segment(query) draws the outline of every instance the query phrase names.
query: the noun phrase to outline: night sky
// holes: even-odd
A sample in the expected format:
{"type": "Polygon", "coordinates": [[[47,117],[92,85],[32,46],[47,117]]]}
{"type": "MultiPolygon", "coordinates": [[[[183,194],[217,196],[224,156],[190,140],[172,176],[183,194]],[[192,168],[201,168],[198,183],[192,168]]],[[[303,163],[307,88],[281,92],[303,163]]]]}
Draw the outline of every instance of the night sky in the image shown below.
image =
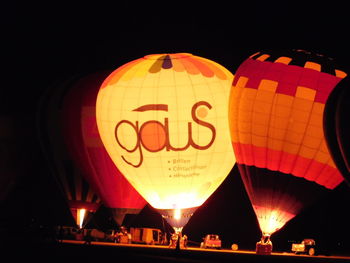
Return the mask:
{"type": "MultiPolygon", "coordinates": [[[[45,90],[73,76],[105,69],[114,69],[130,61],[151,53],[168,53],[187,52],[210,59],[223,65],[233,73],[244,59],[263,48],[293,48],[310,50],[333,57],[344,70],[350,68],[350,60],[347,17],[346,9],[336,2],[303,5],[297,1],[278,1],[268,4],[263,1],[246,1],[240,4],[233,3],[232,7],[218,1],[206,4],[188,4],[172,2],[171,6],[123,1],[118,5],[108,5],[84,3],[84,5],[55,3],[12,2],[3,4],[1,11],[2,81],[0,112],[1,120],[11,124],[15,147],[7,164],[16,176],[11,180],[9,193],[0,202],[0,231],[8,233],[22,233],[34,225],[71,224],[71,219],[64,200],[50,172],[37,141],[36,118],[39,99],[45,90]]],[[[226,247],[235,242],[245,248],[253,249],[260,236],[258,225],[236,168],[234,168],[223,184],[219,188],[195,214],[184,230],[191,240],[199,242],[202,236],[210,232],[220,234],[226,247]]],[[[350,188],[343,184],[290,222],[272,238],[276,249],[289,249],[291,241],[311,237],[338,252],[350,251],[349,237],[350,233],[350,216],[348,212],[350,200],[350,188]]],[[[137,224],[162,227],[161,217],[148,206],[133,222],[137,224]]]]}

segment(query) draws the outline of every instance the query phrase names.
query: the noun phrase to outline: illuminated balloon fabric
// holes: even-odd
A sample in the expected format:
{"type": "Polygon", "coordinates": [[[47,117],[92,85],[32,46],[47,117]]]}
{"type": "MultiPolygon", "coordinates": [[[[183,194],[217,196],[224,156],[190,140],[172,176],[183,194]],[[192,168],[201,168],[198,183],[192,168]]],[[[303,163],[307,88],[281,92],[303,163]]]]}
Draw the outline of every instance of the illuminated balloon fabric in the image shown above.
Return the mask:
{"type": "Polygon", "coordinates": [[[132,61],[117,69],[105,80],[98,94],[96,110],[98,128],[103,142],[108,152],[117,166],[144,198],[165,217],[172,226],[182,227],[187,222],[189,217],[217,188],[223,181],[229,173],[234,164],[235,160],[230,142],[227,118],[227,112],[229,91],[233,76],[227,69],[212,61],[185,53],[167,54],[151,55],[132,61]],[[181,209],[181,220],[172,220],[175,216],[174,211],[180,213],[177,209],[181,209]],[[186,215],[183,208],[187,209],[186,215]]]}
{"type": "MultiPolygon", "coordinates": [[[[61,117],[63,106],[63,99],[67,91],[75,82],[76,78],[58,85],[50,87],[40,100],[37,118],[39,140],[45,157],[47,158],[49,168],[54,177],[66,200],[77,225],[79,225],[79,210],[84,209],[93,213],[98,209],[101,203],[100,199],[83,177],[81,172],[68,153],[64,139],[62,128],[62,122],[61,117]]],[[[93,214],[86,214],[84,224],[88,223],[93,214]]]]}
{"type": "Polygon", "coordinates": [[[342,182],[342,178],[335,166],[327,149],[322,127],[322,120],[325,103],[331,91],[346,74],[335,68],[332,61],[326,57],[300,50],[273,52],[260,52],[251,56],[240,65],[235,75],[230,97],[229,118],[232,143],[241,175],[246,189],[258,219],[263,234],[271,234],[280,228],[297,214],[308,204],[327,189],[333,189],[342,182]]]}
{"type": "Polygon", "coordinates": [[[324,122],[324,130],[328,148],[338,169],[349,184],[350,184],[350,130],[349,126],[350,106],[350,81],[349,77],[344,77],[332,92],[328,99],[325,107],[324,122]]]}
{"type": "Polygon", "coordinates": [[[125,214],[138,214],[145,206],[146,202],[119,171],[110,158],[103,145],[97,130],[95,109],[97,94],[100,87],[104,79],[108,76],[110,72],[97,72],[79,79],[69,90],[64,97],[62,116],[65,141],[72,158],[81,170],[84,177],[89,183],[101,199],[105,206],[112,209],[114,218],[118,225],[122,224],[125,214]]]}

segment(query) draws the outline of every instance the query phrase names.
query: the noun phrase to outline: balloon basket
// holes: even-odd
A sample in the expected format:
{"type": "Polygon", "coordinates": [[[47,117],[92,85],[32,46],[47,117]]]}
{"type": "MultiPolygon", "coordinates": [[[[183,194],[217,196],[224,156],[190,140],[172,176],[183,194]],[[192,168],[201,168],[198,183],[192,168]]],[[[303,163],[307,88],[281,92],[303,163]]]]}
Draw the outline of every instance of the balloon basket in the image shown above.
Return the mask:
{"type": "Polygon", "coordinates": [[[266,235],[264,234],[259,242],[257,242],[256,247],[256,254],[261,255],[271,255],[273,246],[271,241],[270,239],[270,235],[266,235]]]}

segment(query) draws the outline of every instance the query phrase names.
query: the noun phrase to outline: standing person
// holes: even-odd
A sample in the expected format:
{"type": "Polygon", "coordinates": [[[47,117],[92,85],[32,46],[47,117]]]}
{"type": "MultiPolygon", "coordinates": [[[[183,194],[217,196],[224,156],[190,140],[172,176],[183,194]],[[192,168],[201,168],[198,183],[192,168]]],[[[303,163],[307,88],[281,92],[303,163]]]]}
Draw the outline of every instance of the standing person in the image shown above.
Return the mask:
{"type": "Polygon", "coordinates": [[[131,244],[132,242],[132,236],[130,232],[127,232],[128,240],[128,244],[131,244]]]}
{"type": "Polygon", "coordinates": [[[58,231],[58,242],[61,243],[63,242],[64,236],[64,230],[62,225],[60,225],[58,231]]]}
{"type": "Polygon", "coordinates": [[[183,235],[183,244],[184,248],[188,248],[187,247],[188,238],[187,235],[183,235]]]}
{"type": "Polygon", "coordinates": [[[84,238],[85,242],[84,244],[89,245],[91,245],[92,238],[91,231],[93,230],[89,229],[86,231],[86,234],[84,238]]]}
{"type": "Polygon", "coordinates": [[[177,243],[178,237],[179,236],[175,233],[172,233],[170,240],[170,242],[169,247],[171,248],[175,248],[177,243]]]}

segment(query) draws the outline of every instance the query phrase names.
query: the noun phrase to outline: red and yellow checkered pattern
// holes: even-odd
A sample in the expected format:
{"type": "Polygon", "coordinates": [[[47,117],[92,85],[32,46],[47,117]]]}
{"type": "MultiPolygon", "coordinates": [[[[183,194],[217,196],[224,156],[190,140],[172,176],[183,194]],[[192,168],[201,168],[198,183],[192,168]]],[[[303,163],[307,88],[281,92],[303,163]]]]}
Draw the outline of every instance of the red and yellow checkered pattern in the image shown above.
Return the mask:
{"type": "Polygon", "coordinates": [[[282,56],[271,60],[270,54],[258,53],[247,59],[238,69],[235,75],[231,92],[229,113],[231,137],[236,157],[238,163],[278,171],[307,179],[332,190],[344,180],[332,160],[327,148],[323,130],[323,114],[326,101],[330,93],[340,80],[345,77],[346,73],[335,69],[333,73],[323,72],[321,64],[311,61],[306,61],[303,66],[293,64],[293,57],[282,56]]]}

